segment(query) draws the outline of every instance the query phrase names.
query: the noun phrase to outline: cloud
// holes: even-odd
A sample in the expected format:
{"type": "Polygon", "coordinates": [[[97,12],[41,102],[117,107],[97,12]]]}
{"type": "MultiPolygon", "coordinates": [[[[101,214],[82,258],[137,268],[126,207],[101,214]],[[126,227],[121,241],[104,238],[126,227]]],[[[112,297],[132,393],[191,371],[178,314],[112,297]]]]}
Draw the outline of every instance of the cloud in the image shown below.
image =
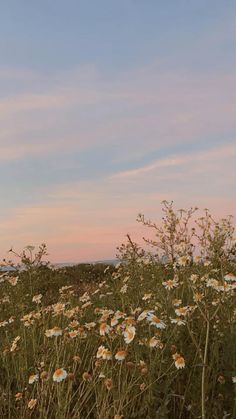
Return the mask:
{"type": "MultiPolygon", "coordinates": [[[[119,172],[112,175],[112,178],[127,178],[131,177],[142,176],[146,173],[154,171],[158,169],[164,168],[168,168],[181,166],[192,163],[204,163],[204,162],[208,164],[216,159],[231,158],[236,157],[236,145],[231,143],[216,148],[205,151],[200,151],[188,154],[184,154],[181,156],[176,155],[161,159],[155,161],[142,167],[135,169],[119,172]]],[[[201,165],[201,170],[203,167],[201,165]]]]}
{"type": "MultiPolygon", "coordinates": [[[[25,85],[22,91],[2,98],[0,102],[0,160],[10,167],[13,161],[25,159],[26,177],[30,172],[30,180],[22,190],[27,196],[27,202],[19,202],[0,217],[1,239],[2,243],[0,249],[2,253],[12,245],[18,248],[43,241],[48,243],[53,260],[81,260],[114,257],[116,248],[124,239],[127,232],[140,239],[142,235],[135,221],[138,212],[142,212],[152,219],[160,219],[160,200],[175,200],[177,207],[199,206],[212,208],[218,217],[230,213],[236,214],[236,201],[233,193],[235,182],[235,161],[236,147],[234,141],[235,129],[236,94],[232,87],[235,83],[236,75],[221,74],[200,76],[177,71],[167,72],[159,69],[155,65],[132,71],[117,79],[104,81],[95,69],[55,75],[55,80],[48,77],[42,91],[35,81],[41,78],[31,76],[30,87],[25,85]],[[61,174],[64,160],[69,179],[73,166],[73,182],[63,180],[61,174]],[[40,183],[40,167],[43,172],[47,163],[46,188],[40,183]],[[86,151],[94,155],[93,159],[83,161],[86,151]],[[37,171],[27,169],[36,162],[38,156],[37,171]],[[57,186],[52,184],[52,178],[58,178],[57,186]],[[80,166],[84,168],[84,173],[78,170],[80,166]],[[86,167],[86,161],[90,162],[90,167],[86,167]]],[[[9,180],[5,179],[4,191],[8,191],[9,180]]],[[[0,81],[5,76],[0,72],[0,81]]]]}
{"type": "MultiPolygon", "coordinates": [[[[0,101],[0,118],[1,124],[0,145],[17,147],[19,143],[30,144],[29,148],[25,147],[25,153],[42,153],[42,148],[31,146],[35,143],[47,144],[50,142],[56,149],[58,142],[62,147],[61,151],[63,159],[63,150],[69,148],[76,152],[82,149],[91,149],[95,146],[121,146],[117,158],[125,161],[128,155],[130,159],[138,158],[147,153],[164,147],[202,142],[207,139],[209,144],[231,135],[235,130],[236,95],[232,89],[236,79],[236,74],[223,74],[207,75],[191,74],[180,71],[166,72],[154,64],[141,69],[132,70],[120,79],[104,80],[93,67],[87,74],[84,68],[70,73],[58,73],[54,78],[42,75],[39,83],[31,82],[29,87],[25,86],[22,92],[3,97],[0,101]]],[[[44,147],[47,154],[48,147],[44,147]]],[[[23,150],[19,156],[23,157],[23,150]]]]}

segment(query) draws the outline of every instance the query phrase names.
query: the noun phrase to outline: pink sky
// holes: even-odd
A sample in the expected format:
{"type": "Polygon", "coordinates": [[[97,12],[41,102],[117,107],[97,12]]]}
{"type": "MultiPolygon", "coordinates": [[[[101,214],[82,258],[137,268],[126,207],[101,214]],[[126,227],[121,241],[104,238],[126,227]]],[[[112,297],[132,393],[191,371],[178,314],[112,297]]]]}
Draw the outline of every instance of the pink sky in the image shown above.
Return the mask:
{"type": "Polygon", "coordinates": [[[213,8],[200,1],[195,4],[182,2],[173,6],[152,2],[152,8],[138,1],[134,9],[131,2],[112,4],[106,2],[105,8],[82,6],[80,10],[75,2],[71,8],[59,1],[56,10],[52,4],[46,13],[41,3],[29,8],[25,3],[20,10],[17,3],[10,9],[5,5],[2,26],[7,47],[2,46],[0,66],[0,121],[1,125],[0,140],[1,201],[0,216],[0,251],[3,258],[12,245],[18,252],[28,245],[47,244],[51,260],[55,262],[95,260],[115,258],[117,248],[125,239],[126,232],[139,241],[144,232],[135,220],[139,211],[157,222],[161,217],[161,200],[174,200],[176,208],[196,206],[210,209],[216,217],[224,217],[229,214],[236,215],[235,183],[236,179],[236,69],[235,31],[236,7],[215,0],[213,8]]]}

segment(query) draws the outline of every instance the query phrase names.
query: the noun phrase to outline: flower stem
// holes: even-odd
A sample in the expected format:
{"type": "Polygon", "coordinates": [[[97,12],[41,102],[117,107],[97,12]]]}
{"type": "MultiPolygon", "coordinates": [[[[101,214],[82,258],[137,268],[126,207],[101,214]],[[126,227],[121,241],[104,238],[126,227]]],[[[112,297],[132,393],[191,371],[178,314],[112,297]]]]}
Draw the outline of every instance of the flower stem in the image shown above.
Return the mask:
{"type": "Polygon", "coordinates": [[[205,346],[203,364],[202,374],[201,393],[202,393],[201,398],[201,405],[202,419],[204,419],[206,418],[205,413],[205,379],[206,365],[208,349],[209,338],[210,324],[209,320],[207,320],[207,325],[205,342],[205,346]]]}

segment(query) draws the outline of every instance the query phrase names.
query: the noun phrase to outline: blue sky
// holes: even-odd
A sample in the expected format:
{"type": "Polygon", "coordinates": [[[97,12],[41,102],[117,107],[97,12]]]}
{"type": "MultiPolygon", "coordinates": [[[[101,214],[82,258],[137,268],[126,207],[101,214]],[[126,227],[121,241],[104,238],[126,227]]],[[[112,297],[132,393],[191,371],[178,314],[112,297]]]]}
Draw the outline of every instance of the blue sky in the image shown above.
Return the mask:
{"type": "Polygon", "coordinates": [[[9,1],[2,4],[0,20],[0,160],[1,192],[0,226],[1,232],[0,249],[3,254],[12,244],[16,248],[47,241],[52,260],[85,260],[114,257],[116,246],[122,242],[127,231],[138,237],[139,226],[135,223],[136,214],[141,211],[148,216],[158,217],[161,199],[173,199],[179,207],[195,205],[208,206],[218,216],[236,213],[236,203],[233,191],[235,182],[236,132],[236,5],[234,1],[105,1],[9,1]]]}

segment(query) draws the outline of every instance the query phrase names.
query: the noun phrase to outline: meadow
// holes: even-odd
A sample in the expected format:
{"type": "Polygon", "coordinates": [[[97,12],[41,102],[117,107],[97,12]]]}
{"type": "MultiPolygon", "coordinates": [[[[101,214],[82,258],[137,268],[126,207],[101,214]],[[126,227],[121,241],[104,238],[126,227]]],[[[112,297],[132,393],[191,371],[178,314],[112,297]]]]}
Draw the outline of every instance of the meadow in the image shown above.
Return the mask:
{"type": "Polygon", "coordinates": [[[94,265],[85,264],[57,269],[47,261],[47,247],[43,244],[37,249],[29,245],[21,252],[10,249],[9,260],[3,260],[0,280],[0,418],[73,419],[77,418],[120,419],[142,418],[155,419],[202,418],[219,419],[236,417],[236,311],[235,304],[236,274],[236,243],[232,217],[215,221],[207,209],[200,218],[197,208],[175,210],[172,203],[164,201],[160,220],[154,222],[139,214],[137,221],[147,228],[147,232],[152,238],[144,238],[144,246],[135,243],[128,234],[126,242],[116,249],[120,261],[116,266],[100,264],[94,265]],[[5,265],[12,266],[12,271],[4,271],[5,265]]]}

